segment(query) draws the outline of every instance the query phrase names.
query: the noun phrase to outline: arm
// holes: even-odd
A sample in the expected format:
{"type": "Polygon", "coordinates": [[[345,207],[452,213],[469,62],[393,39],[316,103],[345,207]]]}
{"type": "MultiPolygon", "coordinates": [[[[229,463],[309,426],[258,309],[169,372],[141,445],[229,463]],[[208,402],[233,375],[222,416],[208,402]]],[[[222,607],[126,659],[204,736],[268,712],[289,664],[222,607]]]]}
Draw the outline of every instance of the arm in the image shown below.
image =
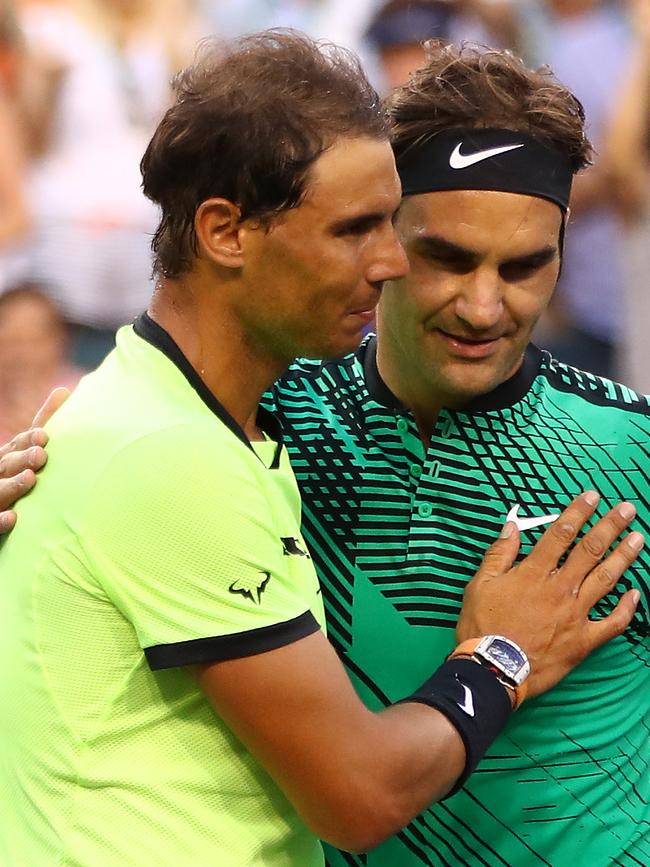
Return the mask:
{"type": "MultiPolygon", "coordinates": [[[[343,849],[366,851],[409,822],[425,806],[447,794],[464,769],[465,753],[461,737],[445,716],[434,708],[407,702],[373,714],[359,701],[330,645],[320,633],[269,654],[217,663],[200,669],[199,683],[223,718],[278,782],[312,830],[320,837],[343,849]]],[[[574,502],[520,565],[510,568],[519,547],[518,532],[499,540],[488,552],[481,569],[468,588],[458,631],[458,641],[494,632],[509,636],[522,645],[533,663],[529,695],[536,695],[552,686],[593,649],[623,631],[634,613],[635,598],[628,593],[610,618],[594,624],[587,619],[591,606],[610,590],[639,552],[626,540],[599,566],[601,557],[630,520],[614,509],[584,537],[561,568],[558,563],[595,507],[583,496],[574,502]]],[[[631,542],[641,542],[640,534],[631,534],[631,542]]]]}
{"type": "Polygon", "coordinates": [[[23,189],[24,171],[24,157],[20,144],[20,133],[11,110],[4,96],[0,92],[0,247],[19,241],[29,229],[28,209],[23,189]]]}
{"type": "Polygon", "coordinates": [[[649,117],[650,107],[650,7],[646,0],[629,0],[628,5],[634,32],[627,69],[607,120],[595,165],[576,176],[570,205],[574,215],[602,205],[614,208],[623,220],[634,222],[639,216],[647,198],[649,117]]]}
{"type": "Polygon", "coordinates": [[[622,216],[632,221],[638,217],[646,202],[649,164],[650,119],[650,6],[646,0],[630,0],[629,6],[635,34],[635,39],[628,64],[628,70],[611,116],[603,145],[603,152],[610,165],[612,182],[619,202],[622,216]]]}
{"type": "Polygon", "coordinates": [[[340,848],[355,851],[368,851],[407,822],[427,805],[447,793],[462,772],[466,761],[463,743],[457,731],[443,714],[423,705],[412,703],[391,707],[381,713],[371,713],[358,698],[336,654],[321,632],[270,653],[206,666],[199,673],[199,684],[219,713],[282,788],[313,833],[340,848]]]}

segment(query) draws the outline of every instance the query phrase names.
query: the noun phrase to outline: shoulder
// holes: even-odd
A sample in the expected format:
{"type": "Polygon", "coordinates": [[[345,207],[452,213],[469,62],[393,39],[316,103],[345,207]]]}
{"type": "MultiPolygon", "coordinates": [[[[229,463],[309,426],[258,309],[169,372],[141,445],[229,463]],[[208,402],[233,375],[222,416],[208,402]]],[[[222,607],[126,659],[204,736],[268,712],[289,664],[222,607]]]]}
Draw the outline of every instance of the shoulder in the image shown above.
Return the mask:
{"type": "Polygon", "coordinates": [[[218,420],[205,419],[184,423],[177,423],[146,432],[121,445],[107,456],[104,472],[105,480],[110,484],[119,477],[130,487],[140,488],[146,480],[148,486],[157,489],[172,488],[175,482],[198,489],[203,488],[217,478],[222,486],[231,480],[235,483],[257,476],[257,466],[263,467],[253,449],[218,420]]]}
{"type": "Polygon", "coordinates": [[[290,367],[282,378],[275,383],[272,394],[274,406],[280,410],[285,410],[293,404],[320,403],[335,403],[348,394],[357,393],[365,389],[363,366],[365,349],[371,336],[369,334],[357,351],[340,358],[321,361],[308,359],[297,359],[290,367]]]}
{"type": "Polygon", "coordinates": [[[541,383],[543,396],[559,405],[585,415],[603,421],[609,418],[615,420],[619,424],[639,424],[645,428],[650,422],[650,397],[639,393],[625,385],[570,366],[554,358],[549,353],[544,352],[538,376],[541,383]]]}

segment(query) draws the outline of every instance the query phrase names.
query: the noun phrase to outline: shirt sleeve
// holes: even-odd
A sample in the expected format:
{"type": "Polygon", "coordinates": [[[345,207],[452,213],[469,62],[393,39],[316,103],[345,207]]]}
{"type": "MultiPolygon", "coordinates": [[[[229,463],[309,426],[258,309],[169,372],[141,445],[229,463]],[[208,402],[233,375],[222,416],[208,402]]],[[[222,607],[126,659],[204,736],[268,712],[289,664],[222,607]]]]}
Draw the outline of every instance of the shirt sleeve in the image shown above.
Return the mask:
{"type": "Polygon", "coordinates": [[[234,436],[220,436],[215,444],[214,430],[183,426],[151,434],[121,450],[104,470],[93,488],[81,535],[92,573],[109,599],[132,624],[152,669],[208,662],[251,655],[288,644],[320,629],[311,609],[318,593],[318,584],[310,557],[287,557],[285,543],[289,527],[298,527],[298,517],[288,500],[271,495],[264,474],[282,471],[269,469],[234,436]]]}

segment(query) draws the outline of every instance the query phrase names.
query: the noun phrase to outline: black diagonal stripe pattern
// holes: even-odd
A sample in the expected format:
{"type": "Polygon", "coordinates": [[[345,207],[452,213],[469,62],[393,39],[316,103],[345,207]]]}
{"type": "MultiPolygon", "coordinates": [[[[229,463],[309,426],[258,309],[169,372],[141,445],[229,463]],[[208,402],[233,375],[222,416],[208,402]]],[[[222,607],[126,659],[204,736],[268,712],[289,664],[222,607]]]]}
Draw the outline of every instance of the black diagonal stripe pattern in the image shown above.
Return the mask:
{"type": "MultiPolygon", "coordinates": [[[[511,405],[490,409],[483,398],[480,411],[441,412],[428,453],[424,453],[413,418],[397,404],[381,405],[365,388],[362,354],[337,363],[300,362],[273,393],[303,496],[303,531],[321,576],[331,638],[366,703],[377,709],[400,698],[419,685],[454,644],[454,629],[465,585],[479,565],[485,547],[495,539],[510,507],[519,502],[522,516],[555,513],[582,491],[594,487],[603,494],[596,518],[621,499],[630,499],[638,508],[636,527],[650,535],[650,413],[647,399],[619,386],[561,365],[545,355],[528,393],[511,405]]],[[[647,551],[595,610],[595,617],[608,616],[621,593],[633,586],[642,590],[642,601],[629,631],[596,653],[554,691],[522,708],[463,791],[450,800],[425,811],[388,844],[371,854],[372,867],[456,864],[486,865],[559,863],[599,857],[611,863],[650,863],[647,840],[650,792],[648,709],[642,698],[650,689],[649,556],[647,551]]],[[[530,550],[545,528],[523,534],[522,556],[530,550]]],[[[328,853],[331,867],[357,862],[328,853]]]]}

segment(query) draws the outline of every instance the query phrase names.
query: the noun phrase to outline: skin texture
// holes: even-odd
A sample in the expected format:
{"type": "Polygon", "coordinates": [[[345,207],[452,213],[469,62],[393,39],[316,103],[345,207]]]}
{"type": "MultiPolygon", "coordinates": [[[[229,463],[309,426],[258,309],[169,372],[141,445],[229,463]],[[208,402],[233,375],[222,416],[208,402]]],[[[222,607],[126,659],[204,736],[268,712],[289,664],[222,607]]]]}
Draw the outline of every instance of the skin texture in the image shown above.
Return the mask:
{"type": "Polygon", "coordinates": [[[559,207],[545,200],[511,193],[487,191],[445,191],[406,197],[398,216],[397,229],[412,266],[406,277],[386,285],[378,312],[378,368],[389,387],[415,414],[423,434],[428,437],[441,406],[455,407],[496,387],[517,370],[538,318],[549,303],[557,278],[560,264],[558,243],[562,217],[559,207]],[[461,346],[453,340],[461,337],[461,346]]]}
{"type": "Polygon", "coordinates": [[[240,221],[237,206],[223,199],[210,199],[200,205],[194,222],[200,252],[190,273],[174,280],[163,280],[157,288],[149,311],[172,335],[205,382],[252,439],[258,437],[254,419],[261,394],[300,355],[323,357],[340,355],[355,349],[372,317],[385,280],[402,276],[409,266],[391,223],[400,201],[400,187],[389,142],[363,138],[345,138],[323,153],[310,170],[306,194],[301,204],[278,217],[269,228],[251,220],[240,221]]]}
{"type": "Polygon", "coordinates": [[[238,313],[251,333],[281,354],[283,361],[291,361],[298,355],[322,358],[335,357],[355,349],[379,299],[383,283],[394,274],[404,274],[408,267],[404,254],[398,243],[391,221],[400,204],[401,188],[388,143],[369,140],[348,140],[332,147],[319,158],[310,173],[308,191],[301,205],[284,213],[267,231],[250,222],[243,231],[245,294],[238,296],[238,313]],[[264,287],[264,304],[258,304],[260,287],[264,287]],[[281,321],[282,333],[276,331],[281,321]]]}

